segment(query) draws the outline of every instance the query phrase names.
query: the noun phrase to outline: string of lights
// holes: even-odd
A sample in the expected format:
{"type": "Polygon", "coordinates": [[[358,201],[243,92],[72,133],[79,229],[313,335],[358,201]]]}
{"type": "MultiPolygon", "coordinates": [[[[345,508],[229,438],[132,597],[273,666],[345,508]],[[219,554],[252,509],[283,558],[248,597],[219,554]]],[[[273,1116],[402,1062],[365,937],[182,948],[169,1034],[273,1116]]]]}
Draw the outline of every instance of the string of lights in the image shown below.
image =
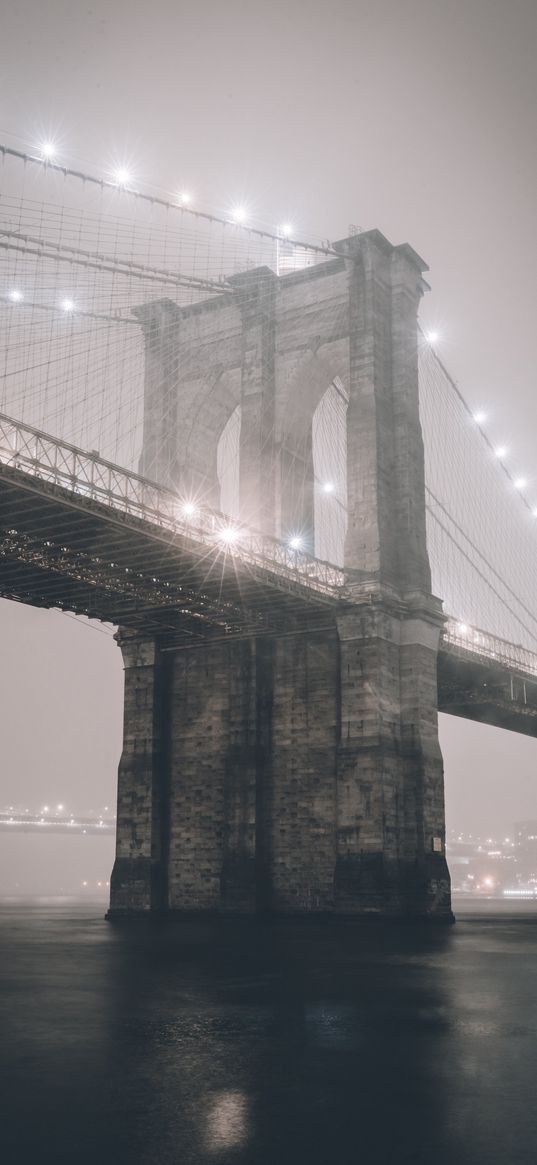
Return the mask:
{"type": "MultiPolygon", "coordinates": [[[[255,271],[256,285],[270,289],[275,278],[339,258],[330,246],[294,240],[291,223],[271,232],[251,224],[245,207],[238,207],[226,218],[193,207],[185,191],[174,200],[136,189],[126,169],[103,179],[62,165],[51,142],[34,154],[0,146],[5,175],[0,192],[0,347],[0,411],[129,469],[137,469],[142,448],[147,344],[157,344],[158,360],[152,368],[153,385],[172,417],[174,388],[180,367],[182,407],[186,422],[183,447],[200,480],[211,483],[183,501],[185,506],[206,505],[228,516],[223,536],[232,544],[247,517],[240,512],[241,413],[240,384],[225,354],[242,342],[241,316],[252,292],[244,275],[255,271]],[[208,344],[223,354],[214,379],[200,377],[197,357],[208,344]],[[218,397],[218,434],[209,433],[205,419],[218,397]],[[216,471],[206,469],[208,448],[216,471]],[[38,174],[26,188],[29,167],[38,174]]],[[[510,471],[505,448],[494,446],[487,434],[485,413],[473,412],[437,352],[438,334],[421,332],[419,348],[420,405],[425,447],[428,538],[434,589],[462,626],[486,627],[513,643],[523,636],[535,644],[534,589],[537,504],[532,503],[525,478],[510,471]]],[[[344,376],[327,375],[312,392],[312,371],[306,368],[304,377],[313,407],[305,429],[297,396],[296,416],[275,417],[261,453],[273,446],[278,452],[281,493],[285,500],[281,537],[293,552],[305,551],[338,567],[344,564],[347,521],[347,468],[346,423],[349,390],[344,376]]],[[[182,472],[171,440],[158,450],[160,473],[172,483],[182,472]]],[[[342,300],[338,310],[343,335],[349,306],[342,300]]],[[[155,477],[155,466],[147,460],[143,473],[155,477]]]]}

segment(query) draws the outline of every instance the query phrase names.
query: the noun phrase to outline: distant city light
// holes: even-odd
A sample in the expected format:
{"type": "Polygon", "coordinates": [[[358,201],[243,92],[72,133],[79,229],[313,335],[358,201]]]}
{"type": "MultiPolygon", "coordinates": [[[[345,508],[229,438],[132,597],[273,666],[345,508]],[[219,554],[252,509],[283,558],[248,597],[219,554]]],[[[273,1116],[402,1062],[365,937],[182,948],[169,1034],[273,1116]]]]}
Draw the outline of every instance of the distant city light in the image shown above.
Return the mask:
{"type": "Polygon", "coordinates": [[[75,305],[74,301],[70,298],[65,298],[61,304],[62,310],[67,313],[72,313],[75,309],[75,305]]]}
{"type": "Polygon", "coordinates": [[[48,813],[49,811],[49,806],[44,806],[42,812],[44,813],[48,813]]]}
{"type": "Polygon", "coordinates": [[[56,147],[53,141],[47,140],[40,147],[42,156],[46,160],[51,160],[55,157],[56,153],[56,147]]]}
{"type": "Polygon", "coordinates": [[[21,302],[23,299],[23,294],[19,289],[14,289],[9,292],[9,299],[13,302],[21,302]]]}
{"type": "Polygon", "coordinates": [[[130,171],[124,167],[118,167],[114,172],[114,180],[117,185],[123,187],[127,185],[131,182],[132,178],[130,171]]]}
{"type": "Polygon", "coordinates": [[[62,811],[64,810],[64,805],[62,804],[58,804],[57,807],[57,811],[61,812],[62,811]]]}
{"type": "Polygon", "coordinates": [[[439,337],[439,333],[435,330],[431,330],[425,334],[425,338],[429,344],[434,344],[438,341],[439,337]]]}
{"type": "Polygon", "coordinates": [[[289,541],[289,545],[291,549],[296,550],[300,549],[302,545],[302,538],[299,536],[292,536],[289,541]]]}
{"type": "Polygon", "coordinates": [[[322,489],[324,493],[330,494],[334,492],[335,488],[334,483],[328,481],[323,484],[322,489]]]}
{"type": "Polygon", "coordinates": [[[514,480],[514,485],[517,490],[522,490],[527,484],[527,479],[523,477],[519,477],[514,480]]]}
{"type": "Polygon", "coordinates": [[[487,418],[487,414],[483,411],[479,411],[474,414],[474,419],[477,424],[481,425],[485,422],[487,418]]]}
{"type": "Polygon", "coordinates": [[[507,454],[508,450],[505,446],[499,446],[494,451],[497,458],[501,460],[505,458],[507,454]]]}

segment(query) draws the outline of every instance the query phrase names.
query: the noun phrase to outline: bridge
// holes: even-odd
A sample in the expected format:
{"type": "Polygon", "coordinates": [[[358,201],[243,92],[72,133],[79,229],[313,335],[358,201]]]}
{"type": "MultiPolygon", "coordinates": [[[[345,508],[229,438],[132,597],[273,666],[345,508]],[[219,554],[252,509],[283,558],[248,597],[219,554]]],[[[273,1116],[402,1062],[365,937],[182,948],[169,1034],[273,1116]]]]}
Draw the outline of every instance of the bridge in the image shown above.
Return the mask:
{"type": "Polygon", "coordinates": [[[53,813],[46,811],[35,812],[17,807],[11,807],[0,812],[0,833],[9,834],[24,832],[38,833],[48,835],[52,834],[67,835],[111,835],[115,830],[115,818],[107,816],[84,815],[79,813],[67,814],[57,812],[53,813]]]}
{"type": "Polygon", "coordinates": [[[8,169],[0,241],[7,267],[3,305],[6,361],[0,415],[0,596],[15,601],[77,613],[114,625],[125,662],[125,732],[119,772],[117,854],[111,886],[111,915],[149,910],[417,915],[451,918],[437,709],[537,736],[537,616],[534,591],[535,533],[532,507],[416,322],[426,266],[409,245],[393,246],[377,231],[353,234],[337,243],[307,243],[169,204],[162,198],[96,181],[98,205],[87,206],[86,176],[63,169],[60,200],[57,168],[4,148],[8,169]],[[39,203],[20,192],[20,162],[36,167],[44,192],[39,203]]]}

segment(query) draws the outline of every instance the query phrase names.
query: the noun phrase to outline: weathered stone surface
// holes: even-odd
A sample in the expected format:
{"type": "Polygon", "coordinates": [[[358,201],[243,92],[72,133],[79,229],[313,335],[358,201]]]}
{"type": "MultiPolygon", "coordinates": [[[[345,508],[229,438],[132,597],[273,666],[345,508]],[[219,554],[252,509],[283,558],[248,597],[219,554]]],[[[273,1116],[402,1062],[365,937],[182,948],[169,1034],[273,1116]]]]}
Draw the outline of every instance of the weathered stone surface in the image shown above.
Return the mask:
{"type": "Polygon", "coordinates": [[[167,758],[169,661],[163,659],[155,641],[130,634],[121,634],[119,640],[125,666],[124,723],[123,749],[118,774],[116,859],[111,878],[111,913],[161,909],[167,906],[168,762],[167,758]]]}
{"type": "Polygon", "coordinates": [[[148,351],[143,465],[158,479],[217,499],[216,450],[221,431],[238,403],[242,407],[240,487],[241,507],[248,522],[283,537],[298,523],[310,529],[314,518],[310,428],[316,406],[336,376],[348,395],[348,525],[345,564],[354,571],[354,604],[327,618],[325,628],[167,652],[167,645],[121,639],[126,661],[125,746],[120,768],[117,859],[112,882],[112,909],[200,911],[418,915],[450,919],[450,890],[445,854],[442,760],[438,744],[436,670],[442,606],[431,595],[426,541],[423,450],[418,408],[416,319],[424,265],[409,247],[394,247],[376,230],[338,243],[339,258],[279,280],[264,268],[234,278],[229,297],[182,311],[164,304],[141,310],[148,351]]]}

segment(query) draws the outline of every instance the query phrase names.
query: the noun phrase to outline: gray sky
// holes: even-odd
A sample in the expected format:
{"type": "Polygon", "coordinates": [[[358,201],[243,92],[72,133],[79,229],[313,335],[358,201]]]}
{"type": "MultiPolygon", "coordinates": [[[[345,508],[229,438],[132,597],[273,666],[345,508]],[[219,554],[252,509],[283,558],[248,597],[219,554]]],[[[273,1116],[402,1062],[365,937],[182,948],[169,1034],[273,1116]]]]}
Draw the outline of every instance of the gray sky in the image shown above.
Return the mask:
{"type": "MultiPolygon", "coordinates": [[[[49,134],[60,141],[68,159],[99,172],[114,161],[129,162],[139,178],[166,189],[191,188],[205,207],[218,211],[243,198],[267,221],[290,219],[304,236],[343,237],[350,223],[379,228],[394,242],[408,241],[429,261],[432,292],[423,305],[423,319],[445,337],[440,351],[472,405],[489,411],[491,438],[511,447],[513,469],[530,477],[537,503],[537,400],[534,343],[537,74],[537,3],[527,0],[335,0],[331,2],[197,2],[122,0],[5,0],[0,25],[4,50],[0,95],[0,139],[36,143],[49,134]]],[[[108,802],[113,793],[120,735],[121,659],[112,641],[66,617],[0,603],[2,763],[6,799],[75,802],[81,808],[108,802]]],[[[537,742],[443,717],[448,822],[473,830],[503,830],[515,817],[537,816],[537,742]]]]}

